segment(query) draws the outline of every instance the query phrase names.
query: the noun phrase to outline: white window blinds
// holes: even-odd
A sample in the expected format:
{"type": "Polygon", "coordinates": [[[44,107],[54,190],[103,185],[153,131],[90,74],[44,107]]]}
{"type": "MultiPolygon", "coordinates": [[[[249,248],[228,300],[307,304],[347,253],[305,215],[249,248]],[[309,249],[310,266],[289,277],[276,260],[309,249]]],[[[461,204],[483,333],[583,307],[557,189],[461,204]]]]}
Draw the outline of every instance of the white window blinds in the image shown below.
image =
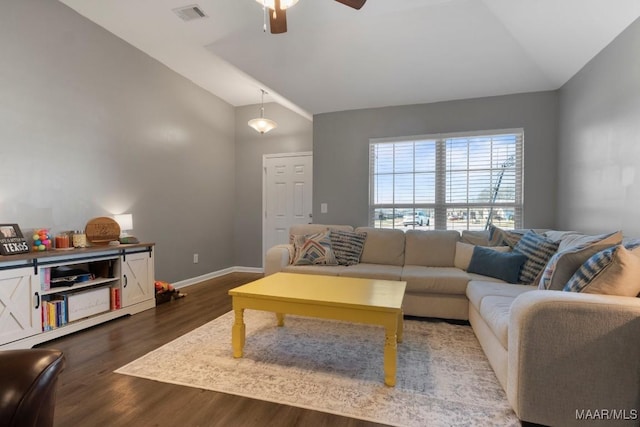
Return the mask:
{"type": "Polygon", "coordinates": [[[452,134],[388,140],[372,140],[370,144],[370,225],[387,228],[467,229],[484,230],[490,222],[503,228],[518,228],[522,226],[523,197],[522,190],[522,175],[523,131],[519,129],[486,133],[452,134]]]}

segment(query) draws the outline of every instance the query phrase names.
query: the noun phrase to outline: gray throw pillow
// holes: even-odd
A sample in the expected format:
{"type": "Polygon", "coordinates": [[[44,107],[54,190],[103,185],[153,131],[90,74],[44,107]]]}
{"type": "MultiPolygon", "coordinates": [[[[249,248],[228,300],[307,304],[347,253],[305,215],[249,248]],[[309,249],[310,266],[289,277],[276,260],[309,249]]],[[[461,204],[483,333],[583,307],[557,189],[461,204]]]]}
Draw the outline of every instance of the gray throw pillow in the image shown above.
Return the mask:
{"type": "Polygon", "coordinates": [[[331,240],[331,244],[337,263],[341,265],[354,265],[359,263],[366,238],[366,233],[346,231],[331,229],[330,240],[331,240]]]}

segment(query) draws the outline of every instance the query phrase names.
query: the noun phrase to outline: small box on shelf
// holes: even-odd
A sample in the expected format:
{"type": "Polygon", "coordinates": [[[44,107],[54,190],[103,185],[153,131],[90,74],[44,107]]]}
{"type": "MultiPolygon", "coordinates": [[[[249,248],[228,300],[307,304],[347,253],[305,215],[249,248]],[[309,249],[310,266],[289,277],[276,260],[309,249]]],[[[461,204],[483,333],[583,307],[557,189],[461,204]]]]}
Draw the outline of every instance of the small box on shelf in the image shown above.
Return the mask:
{"type": "Polygon", "coordinates": [[[110,288],[104,287],[84,292],[73,293],[66,296],[68,303],[67,310],[69,322],[104,312],[110,311],[110,288]]]}

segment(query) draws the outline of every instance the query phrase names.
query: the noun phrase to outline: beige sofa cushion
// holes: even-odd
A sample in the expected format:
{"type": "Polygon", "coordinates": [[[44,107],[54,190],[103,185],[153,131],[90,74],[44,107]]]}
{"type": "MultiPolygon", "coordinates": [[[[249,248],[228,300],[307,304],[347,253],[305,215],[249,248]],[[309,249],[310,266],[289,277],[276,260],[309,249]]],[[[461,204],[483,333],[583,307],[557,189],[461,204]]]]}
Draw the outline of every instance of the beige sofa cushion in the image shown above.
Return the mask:
{"type": "Polygon", "coordinates": [[[511,304],[515,298],[523,293],[536,290],[536,286],[522,285],[508,285],[491,282],[477,281],[472,281],[468,283],[466,293],[470,303],[482,317],[485,322],[492,331],[505,350],[508,348],[508,330],[511,304]]]}
{"type": "Polygon", "coordinates": [[[288,265],[282,269],[282,271],[290,273],[310,274],[321,275],[325,275],[338,276],[348,267],[344,266],[334,265],[333,266],[327,265],[302,265],[298,266],[292,265],[288,265]]]}
{"type": "Polygon", "coordinates": [[[490,295],[483,298],[480,311],[479,312],[485,322],[489,327],[500,343],[506,351],[508,348],[508,336],[510,307],[514,299],[514,297],[509,296],[496,296],[490,295]]]}
{"type": "Polygon", "coordinates": [[[474,230],[463,230],[461,233],[461,241],[469,244],[483,246],[489,246],[489,231],[487,230],[478,231],[474,230]]]}
{"type": "Polygon", "coordinates": [[[379,229],[371,227],[358,227],[355,231],[360,233],[362,232],[367,233],[367,236],[362,254],[360,259],[360,263],[402,266],[405,262],[404,252],[405,248],[405,233],[397,229],[379,229]]]}
{"type": "Polygon", "coordinates": [[[536,286],[509,284],[508,286],[504,283],[480,280],[473,280],[468,283],[466,291],[466,294],[471,304],[475,306],[478,311],[480,311],[482,301],[485,296],[493,295],[496,296],[508,296],[514,298],[525,292],[536,290],[536,286]]]}
{"type": "Polygon", "coordinates": [[[311,234],[321,233],[328,230],[332,229],[347,231],[353,231],[353,227],[349,225],[338,225],[316,224],[293,224],[289,229],[289,243],[293,243],[293,236],[311,234]]]}
{"type": "Polygon", "coordinates": [[[402,267],[390,265],[360,263],[355,265],[349,266],[340,272],[340,276],[362,278],[367,278],[385,280],[401,280],[402,267]]]}
{"type": "Polygon", "coordinates": [[[464,295],[469,279],[467,273],[459,269],[452,267],[429,267],[410,265],[405,265],[402,271],[401,280],[406,281],[407,285],[406,292],[413,293],[422,293],[453,294],[464,295]]]}
{"type": "Polygon", "coordinates": [[[453,267],[456,248],[456,244],[460,239],[460,234],[454,230],[410,230],[406,232],[406,242],[405,265],[416,265],[430,267],[453,267]]]}
{"type": "Polygon", "coordinates": [[[466,272],[469,277],[469,281],[483,281],[499,283],[508,283],[498,278],[495,278],[475,273],[466,272]]]}
{"type": "Polygon", "coordinates": [[[306,235],[319,233],[331,229],[336,229],[346,231],[353,231],[353,227],[349,225],[336,225],[314,224],[296,224],[289,227],[289,243],[293,243],[293,235],[306,235]]]}

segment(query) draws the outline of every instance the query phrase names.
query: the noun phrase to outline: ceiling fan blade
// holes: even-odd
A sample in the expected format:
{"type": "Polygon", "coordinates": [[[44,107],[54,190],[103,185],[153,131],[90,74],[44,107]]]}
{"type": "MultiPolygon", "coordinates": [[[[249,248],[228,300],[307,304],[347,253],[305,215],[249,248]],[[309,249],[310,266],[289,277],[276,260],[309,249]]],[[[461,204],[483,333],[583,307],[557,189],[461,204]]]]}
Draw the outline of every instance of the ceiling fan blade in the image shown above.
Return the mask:
{"type": "Polygon", "coordinates": [[[366,3],[366,0],[335,0],[340,3],[358,10],[366,3]]]}
{"type": "Polygon", "coordinates": [[[270,32],[273,34],[279,34],[287,32],[286,11],[280,8],[280,0],[275,0],[274,9],[269,9],[270,27],[270,32]]]}

